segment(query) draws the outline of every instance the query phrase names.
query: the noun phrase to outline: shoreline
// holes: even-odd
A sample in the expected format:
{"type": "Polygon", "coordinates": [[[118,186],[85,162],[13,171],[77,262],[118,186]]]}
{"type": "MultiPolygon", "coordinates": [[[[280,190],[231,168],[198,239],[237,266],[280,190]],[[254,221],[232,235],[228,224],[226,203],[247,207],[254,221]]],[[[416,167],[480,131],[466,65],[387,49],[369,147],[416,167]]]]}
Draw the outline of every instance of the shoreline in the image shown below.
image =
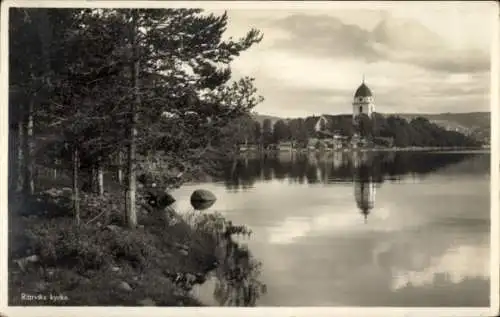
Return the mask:
{"type": "MultiPolygon", "coordinates": [[[[202,214],[198,213],[178,214],[178,221],[159,210],[154,211],[138,210],[138,228],[131,230],[120,225],[123,206],[109,207],[120,204],[119,196],[106,194],[102,199],[94,194],[83,194],[81,205],[83,219],[88,220],[105,208],[110,208],[110,221],[100,220],[95,223],[84,221],[79,227],[74,224],[71,210],[66,208],[64,202],[70,198],[64,189],[50,189],[23,200],[27,205],[18,200],[10,201],[13,212],[9,213],[9,254],[11,261],[8,274],[10,306],[100,306],[104,305],[121,306],[205,306],[192,290],[200,287],[217,271],[225,273],[234,253],[240,252],[240,245],[232,239],[233,234],[246,234],[246,226],[234,226],[218,213],[202,214]],[[77,261],[68,262],[64,254],[72,254],[77,261]],[[43,294],[38,299],[29,296],[43,294]]],[[[249,254],[245,261],[249,264],[243,273],[250,274],[255,259],[249,254]]],[[[230,274],[219,274],[221,283],[230,284],[230,274]]]]}
{"type": "Polygon", "coordinates": [[[333,153],[342,152],[346,153],[361,152],[411,152],[434,151],[442,151],[465,152],[470,152],[487,153],[491,152],[491,147],[486,147],[477,148],[457,147],[408,147],[400,148],[396,147],[388,148],[346,148],[340,149],[318,150],[303,149],[281,150],[259,150],[239,151],[238,153],[239,155],[246,154],[265,154],[298,153],[302,154],[315,153],[333,153]]]}

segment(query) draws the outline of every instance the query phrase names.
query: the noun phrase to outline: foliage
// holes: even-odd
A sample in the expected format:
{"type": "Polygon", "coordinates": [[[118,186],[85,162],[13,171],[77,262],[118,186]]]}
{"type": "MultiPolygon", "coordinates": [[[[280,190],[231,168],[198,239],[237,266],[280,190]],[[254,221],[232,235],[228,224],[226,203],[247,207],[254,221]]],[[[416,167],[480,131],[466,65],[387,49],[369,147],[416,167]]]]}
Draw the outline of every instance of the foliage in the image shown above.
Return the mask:
{"type": "MultiPolygon", "coordinates": [[[[384,146],[388,146],[393,145],[399,147],[407,147],[411,146],[426,147],[476,147],[482,145],[478,141],[457,131],[449,131],[437,125],[422,117],[416,117],[409,121],[397,116],[390,116],[386,117],[375,112],[371,118],[366,115],[360,115],[354,124],[351,115],[347,115],[325,116],[328,118],[325,128],[328,132],[350,137],[356,132],[365,139],[372,140],[377,144],[384,146]]],[[[290,140],[300,147],[305,147],[310,138],[315,138],[316,134],[308,128],[307,123],[308,119],[311,123],[316,123],[319,118],[309,117],[305,119],[301,118],[285,120],[279,119],[275,122],[274,126],[270,129],[271,121],[268,117],[263,120],[263,138],[268,141],[266,144],[285,142],[290,140]]],[[[259,124],[256,119],[255,124],[259,124]]]]}
{"type": "MultiPolygon", "coordinates": [[[[26,291],[29,279],[46,280],[50,289],[68,296],[71,301],[66,304],[103,305],[135,305],[138,299],[149,297],[159,305],[178,305],[180,300],[193,304],[189,292],[195,284],[203,283],[211,271],[215,269],[219,284],[226,285],[229,293],[234,294],[233,289],[244,289],[246,295],[238,295],[239,305],[253,305],[265,287],[258,279],[260,272],[260,263],[255,260],[248,251],[233,240],[235,236],[249,235],[251,231],[244,226],[238,226],[227,220],[219,213],[201,213],[194,211],[183,214],[174,221],[158,210],[142,211],[139,218],[141,228],[134,230],[125,229],[113,224],[123,215],[118,207],[111,208],[113,197],[84,196],[82,204],[84,224],[77,227],[68,215],[61,214],[40,218],[36,215],[11,217],[10,241],[22,242],[22,249],[39,256],[38,270],[31,271],[9,280],[14,284],[25,284],[15,291],[26,291]],[[130,295],[116,289],[116,283],[124,281],[133,287],[130,295]],[[104,209],[110,207],[110,221],[106,222],[104,217],[96,218],[104,209]],[[56,276],[48,276],[49,272],[56,272],[56,276]],[[101,294],[109,294],[107,299],[101,294]],[[156,290],[161,285],[162,291],[156,290]]],[[[65,192],[50,190],[48,194],[55,203],[64,198],[65,192]]],[[[18,257],[24,253],[11,254],[18,257]]]]}
{"type": "MultiPolygon", "coordinates": [[[[236,126],[262,99],[257,93],[252,78],[232,78],[230,63],[247,49],[262,40],[262,34],[254,28],[238,39],[223,39],[229,17],[225,14],[210,14],[198,9],[32,9],[12,9],[11,29],[10,86],[13,98],[10,104],[11,122],[22,120],[28,115],[35,118],[36,164],[50,166],[58,159],[60,168],[71,169],[76,162],[72,160],[72,153],[79,153],[80,170],[86,170],[114,166],[117,154],[134,142],[138,156],[128,158],[133,174],[137,170],[144,174],[157,172],[148,169],[152,158],[157,161],[159,156],[169,156],[160,164],[165,174],[176,173],[175,184],[180,183],[193,174],[210,171],[212,165],[209,161],[230,151],[233,142],[220,142],[231,125],[236,126]],[[138,88],[134,85],[135,68],[138,64],[138,88]],[[34,103],[34,109],[27,111],[26,102],[34,103]],[[132,128],[138,133],[134,139],[130,137],[132,128]]],[[[247,120],[246,135],[253,133],[253,123],[247,120]]],[[[168,175],[163,181],[168,183],[173,180],[168,175]]],[[[242,135],[240,131],[231,135],[242,135]]]]}
{"type": "Polygon", "coordinates": [[[289,127],[283,120],[279,120],[274,123],[273,132],[273,143],[277,143],[281,141],[285,141],[289,140],[291,136],[289,127]]]}
{"type": "Polygon", "coordinates": [[[471,147],[480,146],[479,142],[461,133],[454,131],[448,131],[422,117],[413,118],[409,123],[407,120],[394,116],[390,116],[386,118],[380,116],[374,121],[377,127],[375,129],[380,136],[385,137],[390,137],[394,139],[394,145],[399,147],[416,146],[429,146],[433,147],[442,146],[467,146],[471,147]]]}
{"type": "Polygon", "coordinates": [[[267,146],[273,143],[273,128],[272,123],[270,119],[265,119],[262,124],[262,141],[264,146],[267,146]]]}
{"type": "Polygon", "coordinates": [[[373,129],[372,120],[368,115],[364,114],[361,114],[356,117],[357,122],[357,128],[360,135],[361,136],[367,138],[367,137],[371,137],[373,134],[373,129]]]}
{"type": "Polygon", "coordinates": [[[221,255],[220,265],[216,270],[217,283],[214,296],[218,301],[220,305],[227,306],[254,306],[261,295],[267,292],[266,285],[259,280],[261,267],[261,263],[252,258],[248,249],[241,246],[233,240],[233,236],[237,236],[242,237],[246,236],[250,237],[252,233],[247,227],[234,225],[231,221],[226,220],[220,213],[206,214],[194,214],[192,213],[187,216],[188,221],[194,225],[197,229],[203,232],[209,232],[220,241],[224,242],[219,245],[218,251],[221,255]]]}
{"type": "Polygon", "coordinates": [[[288,122],[289,127],[290,131],[291,139],[295,141],[295,142],[298,146],[303,147],[307,144],[309,136],[310,136],[308,131],[307,130],[304,119],[300,118],[298,119],[293,119],[288,122]]]}
{"type": "MultiPolygon", "coordinates": [[[[72,190],[61,190],[68,185],[54,179],[55,190],[22,198],[23,204],[12,217],[20,223],[16,226],[22,245],[14,250],[39,254],[41,271],[51,268],[92,280],[87,287],[80,285],[79,289],[95,290],[97,304],[112,303],[130,304],[135,297],[117,293],[110,283],[117,279],[126,280],[139,294],[151,296],[159,304],[178,305],[173,293],[154,292],[152,288],[166,286],[158,280],[170,279],[170,291],[187,291],[215,267],[215,250],[220,242],[219,235],[203,227],[196,229],[178,217],[175,212],[144,210],[141,192],[135,205],[129,206],[136,196],[133,176],[137,173],[165,188],[175,187],[199,174],[218,169],[215,160],[229,153],[232,141],[223,140],[228,134],[254,136],[255,126],[247,115],[262,99],[257,93],[252,77],[233,78],[230,64],[243,52],[261,41],[262,34],[254,28],[238,39],[224,37],[228,22],[227,14],[211,14],[199,9],[78,9],[12,8],[10,23],[10,98],[9,108],[11,128],[19,122],[20,141],[15,144],[19,152],[23,152],[27,141],[34,141],[36,150],[26,152],[31,166],[54,168],[75,171],[72,190]],[[128,147],[128,182],[126,188],[121,187],[99,196],[79,192],[78,176],[97,167],[109,169],[116,167],[115,157],[128,147]],[[137,205],[140,227],[133,230],[123,229],[125,204],[130,211],[137,205]],[[80,204],[82,224],[78,225],[71,222],[72,208],[77,211],[80,204]],[[227,131],[245,121],[247,125],[237,133],[227,131]],[[36,214],[28,215],[27,207],[34,207],[36,214]],[[33,123],[35,133],[25,134],[33,123]],[[123,197],[124,188],[127,192],[127,206],[123,197]],[[186,274],[194,275],[196,279],[184,278],[186,274]]],[[[75,293],[75,284],[61,276],[56,291],[67,292],[81,304],[90,304],[82,293],[75,293]]],[[[23,276],[14,280],[24,284],[23,276]]]]}

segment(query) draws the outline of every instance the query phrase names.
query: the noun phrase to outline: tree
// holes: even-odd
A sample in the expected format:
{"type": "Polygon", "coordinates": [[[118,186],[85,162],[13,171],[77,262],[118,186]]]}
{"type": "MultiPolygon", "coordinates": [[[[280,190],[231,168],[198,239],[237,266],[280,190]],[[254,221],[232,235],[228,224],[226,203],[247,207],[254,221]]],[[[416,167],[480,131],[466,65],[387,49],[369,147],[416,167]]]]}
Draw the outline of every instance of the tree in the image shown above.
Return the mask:
{"type": "Polygon", "coordinates": [[[9,102],[9,113],[11,122],[17,122],[17,150],[18,154],[17,165],[17,188],[27,194],[33,194],[35,189],[34,178],[34,118],[36,107],[45,94],[44,88],[50,72],[50,46],[52,39],[47,10],[30,11],[26,9],[16,8],[11,11],[9,34],[10,40],[9,69],[11,69],[9,79],[9,87],[11,98],[9,102]]]}
{"type": "Polygon", "coordinates": [[[133,73],[135,108],[130,110],[128,175],[129,179],[129,201],[128,222],[130,226],[135,226],[135,205],[132,199],[135,195],[134,180],[135,170],[134,166],[135,136],[141,139],[141,144],[137,144],[137,150],[145,154],[150,149],[150,141],[158,140],[161,146],[180,161],[195,159],[199,160],[209,144],[210,139],[216,138],[220,128],[255,106],[261,99],[254,96],[255,90],[252,85],[252,80],[245,78],[227,85],[231,74],[228,66],[235,57],[262,39],[258,31],[252,30],[239,40],[222,41],[222,36],[227,24],[227,15],[202,14],[202,10],[195,9],[137,10],[115,10],[120,22],[132,21],[131,30],[132,60],[134,64],[133,73]],[[168,135],[171,139],[177,136],[190,137],[174,145],[167,141],[162,132],[174,126],[174,122],[156,120],[165,111],[170,111],[182,119],[175,124],[176,132],[168,135]],[[138,87],[139,78],[149,86],[138,87]],[[133,131],[139,120],[142,130],[133,131]],[[139,62],[143,73],[139,74],[139,62]],[[190,69],[191,73],[187,72],[186,68],[190,69]]]}
{"type": "Polygon", "coordinates": [[[255,122],[249,114],[245,114],[228,123],[222,130],[222,137],[218,139],[219,143],[217,143],[219,147],[223,147],[222,143],[227,144],[223,146],[227,148],[232,148],[242,143],[246,145],[250,142],[255,142],[255,122]]]}
{"type": "MultiPolygon", "coordinates": [[[[71,66],[64,57],[69,53],[64,51],[68,46],[71,31],[74,27],[74,21],[78,18],[79,10],[73,9],[54,10],[46,9],[31,9],[17,8],[10,11],[11,15],[9,20],[10,26],[9,83],[10,97],[9,110],[11,122],[17,122],[17,150],[18,154],[17,171],[17,188],[30,195],[34,194],[35,188],[35,164],[44,162],[48,152],[53,155],[51,165],[62,156],[68,157],[68,144],[59,137],[67,132],[60,133],[58,138],[48,136],[46,131],[51,130],[59,123],[52,120],[47,120],[47,113],[53,111],[53,103],[48,101],[53,97],[70,86],[60,85],[61,74],[71,66]]],[[[74,200],[75,220],[79,222],[77,175],[74,175],[74,200]]],[[[78,165],[78,159],[69,159],[78,165]]]]}
{"type": "MultiPolygon", "coordinates": [[[[204,163],[203,157],[222,133],[222,128],[251,109],[263,99],[257,95],[251,78],[244,78],[230,82],[231,76],[229,65],[236,56],[263,38],[258,31],[252,30],[239,40],[222,40],[227,23],[227,15],[204,14],[198,9],[137,10],[115,9],[74,9],[71,13],[65,28],[53,28],[60,31],[48,48],[55,48],[50,61],[55,66],[49,72],[51,76],[38,76],[50,79],[50,94],[42,99],[45,106],[36,109],[39,125],[35,126],[52,142],[45,142],[43,146],[59,149],[55,153],[80,169],[95,169],[99,178],[104,164],[124,148],[128,148],[127,216],[128,226],[135,227],[135,174],[138,170],[151,173],[146,164],[152,155],[166,156],[169,166],[162,166],[164,172],[181,166],[183,172],[196,169],[197,162],[204,163]],[[168,111],[172,117],[162,116],[168,111]],[[77,160],[70,153],[77,153],[77,160]]],[[[25,79],[33,77],[34,70],[24,71],[23,65],[17,65],[12,82],[22,87],[23,96],[29,96],[28,89],[34,90],[35,82],[25,79]]],[[[42,55],[37,51],[29,56],[28,63],[19,59],[19,63],[43,65],[36,57],[42,55]]],[[[23,23],[20,14],[18,33],[23,35],[23,23]]],[[[15,51],[22,52],[23,46],[19,44],[15,51]]]]}
{"type": "Polygon", "coordinates": [[[298,119],[297,125],[296,140],[299,146],[303,147],[307,146],[309,138],[309,134],[304,119],[300,118],[301,119],[298,119]]]}
{"type": "Polygon", "coordinates": [[[289,139],[290,138],[290,134],[288,126],[284,121],[280,119],[274,123],[273,130],[273,139],[274,143],[278,143],[281,141],[285,141],[289,139]]]}
{"type": "Polygon", "coordinates": [[[254,127],[253,129],[254,133],[254,137],[255,143],[260,144],[261,144],[262,130],[262,128],[260,122],[256,121],[254,121],[254,127]]]}
{"type": "Polygon", "coordinates": [[[353,125],[352,120],[351,118],[340,118],[339,122],[338,123],[338,130],[340,133],[342,135],[350,137],[353,135],[354,129],[353,125]]]}
{"type": "Polygon", "coordinates": [[[367,138],[372,136],[373,126],[372,127],[372,122],[369,116],[365,114],[359,114],[356,119],[357,121],[358,131],[362,137],[363,137],[367,138]]]}
{"type": "Polygon", "coordinates": [[[265,146],[265,147],[272,143],[273,139],[273,134],[272,123],[270,119],[265,119],[262,124],[262,132],[263,146],[265,146]]]}
{"type": "Polygon", "coordinates": [[[372,118],[372,122],[373,136],[378,137],[384,137],[383,132],[387,130],[387,125],[386,118],[382,115],[378,113],[373,113],[372,118]]]}
{"type": "Polygon", "coordinates": [[[477,141],[463,134],[453,131],[448,131],[432,123],[427,118],[419,117],[413,119],[409,122],[402,118],[395,116],[390,116],[386,119],[382,118],[377,118],[379,135],[383,137],[394,138],[394,145],[401,147],[414,146],[471,146],[475,147],[481,145],[477,141]]]}

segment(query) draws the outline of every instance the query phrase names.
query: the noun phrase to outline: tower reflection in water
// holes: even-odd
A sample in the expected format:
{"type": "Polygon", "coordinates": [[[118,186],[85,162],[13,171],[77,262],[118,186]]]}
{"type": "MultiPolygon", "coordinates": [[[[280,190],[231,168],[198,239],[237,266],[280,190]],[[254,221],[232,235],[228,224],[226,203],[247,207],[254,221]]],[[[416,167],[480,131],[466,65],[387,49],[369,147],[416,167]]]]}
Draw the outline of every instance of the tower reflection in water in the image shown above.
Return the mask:
{"type": "Polygon", "coordinates": [[[378,177],[377,176],[377,170],[375,162],[369,152],[353,152],[352,157],[353,175],[354,193],[357,206],[364,218],[364,222],[367,223],[368,216],[372,211],[375,205],[376,190],[378,177]]]}
{"type": "Polygon", "coordinates": [[[223,180],[227,189],[233,192],[251,190],[260,182],[266,182],[272,180],[289,183],[308,184],[312,185],[321,183],[328,185],[335,183],[352,183],[354,187],[354,202],[367,223],[368,218],[376,209],[375,203],[376,192],[386,180],[399,182],[409,178],[421,178],[440,170],[453,168],[454,173],[466,171],[477,173],[477,168],[489,163],[487,156],[470,153],[459,154],[455,153],[423,152],[392,152],[358,151],[348,152],[336,151],[331,153],[320,154],[316,153],[307,154],[297,153],[279,153],[275,156],[263,157],[259,155],[243,157],[233,161],[229,165],[223,180]]]}

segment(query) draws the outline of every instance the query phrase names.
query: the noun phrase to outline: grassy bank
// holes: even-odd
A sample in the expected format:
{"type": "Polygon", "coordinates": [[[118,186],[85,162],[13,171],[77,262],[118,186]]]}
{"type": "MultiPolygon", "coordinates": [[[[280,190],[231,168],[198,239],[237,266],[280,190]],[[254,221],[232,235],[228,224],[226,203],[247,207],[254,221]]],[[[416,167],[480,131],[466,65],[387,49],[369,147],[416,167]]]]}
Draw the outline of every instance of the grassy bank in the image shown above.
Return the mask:
{"type": "Polygon", "coordinates": [[[210,272],[215,272],[219,279],[219,302],[224,305],[237,302],[241,305],[252,305],[264,288],[258,281],[258,268],[260,264],[253,259],[248,251],[231,240],[232,234],[247,234],[247,229],[235,226],[216,213],[193,212],[179,217],[173,210],[166,211],[144,208],[143,202],[139,200],[138,229],[132,230],[122,227],[124,206],[120,195],[107,193],[102,197],[92,194],[83,194],[81,202],[82,224],[77,227],[72,218],[71,203],[71,190],[64,189],[51,189],[31,197],[12,195],[9,200],[9,305],[34,305],[139,306],[144,305],[167,306],[197,306],[202,305],[190,292],[194,285],[203,283],[210,272]],[[241,295],[239,299],[230,298],[236,288],[241,295]]]}

